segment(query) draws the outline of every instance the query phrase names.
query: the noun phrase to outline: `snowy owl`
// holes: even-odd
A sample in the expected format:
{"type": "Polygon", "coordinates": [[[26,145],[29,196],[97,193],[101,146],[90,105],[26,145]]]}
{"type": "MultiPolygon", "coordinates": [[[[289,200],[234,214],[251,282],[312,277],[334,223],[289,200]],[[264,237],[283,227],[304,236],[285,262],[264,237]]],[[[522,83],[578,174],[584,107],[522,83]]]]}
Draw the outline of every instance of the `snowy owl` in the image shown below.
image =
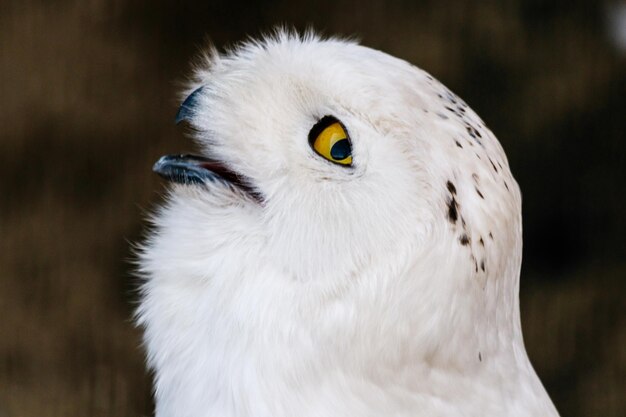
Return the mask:
{"type": "Polygon", "coordinates": [[[172,155],[161,158],[153,169],[172,183],[164,206],[153,216],[154,229],[140,252],[142,282],[138,321],[143,328],[149,366],[154,372],[156,417],[197,417],[552,416],[558,415],[527,357],[521,332],[518,293],[522,245],[521,196],[498,140],[466,103],[424,71],[404,61],[350,41],[279,32],[262,40],[245,42],[224,55],[210,49],[197,68],[176,119],[188,121],[202,156],[172,155]]]}

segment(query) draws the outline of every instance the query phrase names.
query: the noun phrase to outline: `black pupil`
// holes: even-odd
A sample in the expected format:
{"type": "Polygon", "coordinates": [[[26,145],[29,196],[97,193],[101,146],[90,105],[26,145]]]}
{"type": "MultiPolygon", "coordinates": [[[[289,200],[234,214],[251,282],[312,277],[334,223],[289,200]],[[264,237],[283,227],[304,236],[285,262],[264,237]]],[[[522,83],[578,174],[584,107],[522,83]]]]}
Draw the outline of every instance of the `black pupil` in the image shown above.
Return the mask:
{"type": "Polygon", "coordinates": [[[331,157],[336,160],[343,160],[351,155],[351,147],[347,137],[336,142],[332,147],[330,151],[331,157]]]}

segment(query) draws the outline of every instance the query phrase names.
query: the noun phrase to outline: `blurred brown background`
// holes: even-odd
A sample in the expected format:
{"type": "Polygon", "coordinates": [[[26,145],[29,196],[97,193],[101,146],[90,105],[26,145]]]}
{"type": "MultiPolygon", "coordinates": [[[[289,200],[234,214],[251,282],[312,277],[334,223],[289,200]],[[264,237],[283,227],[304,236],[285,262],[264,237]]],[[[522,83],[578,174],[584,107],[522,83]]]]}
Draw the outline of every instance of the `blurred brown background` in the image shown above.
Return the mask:
{"type": "Polygon", "coordinates": [[[301,29],[310,25],[329,34],[357,34],[366,45],[394,54],[426,69],[460,95],[477,111],[501,140],[524,195],[525,251],[521,293],[522,316],[529,356],[563,416],[622,416],[626,407],[626,311],[623,299],[626,287],[626,166],[626,51],[624,3],[595,1],[422,1],[370,2],[341,0],[302,4],[281,0],[251,2],[217,1],[1,0],[0,5],[0,341],[0,417],[83,416],[146,416],[151,414],[150,379],[144,369],[139,334],[130,321],[134,299],[130,243],[141,238],[145,212],[158,202],[162,187],[150,168],[160,154],[193,149],[190,140],[174,125],[177,85],[188,74],[189,62],[208,36],[220,47],[284,22],[301,29]]]}

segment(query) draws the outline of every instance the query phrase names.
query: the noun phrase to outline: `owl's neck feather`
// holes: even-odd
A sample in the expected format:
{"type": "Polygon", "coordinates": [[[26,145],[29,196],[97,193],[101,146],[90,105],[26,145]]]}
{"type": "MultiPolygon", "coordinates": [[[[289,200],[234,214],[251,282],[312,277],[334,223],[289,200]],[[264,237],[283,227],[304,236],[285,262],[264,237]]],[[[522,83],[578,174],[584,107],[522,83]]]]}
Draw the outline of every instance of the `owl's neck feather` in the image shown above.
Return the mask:
{"type": "Polygon", "coordinates": [[[521,334],[517,293],[519,264],[515,262],[490,282],[476,284],[468,281],[466,263],[461,252],[451,251],[449,264],[443,268],[427,259],[439,259],[437,255],[419,257],[421,263],[406,262],[404,268],[392,271],[385,265],[331,287],[321,283],[302,283],[289,278],[270,267],[248,270],[242,265],[220,265],[224,272],[208,283],[200,276],[181,279],[180,270],[161,271],[151,281],[141,310],[150,362],[156,373],[157,416],[298,416],[469,415],[545,416],[557,415],[526,357],[521,334]]]}

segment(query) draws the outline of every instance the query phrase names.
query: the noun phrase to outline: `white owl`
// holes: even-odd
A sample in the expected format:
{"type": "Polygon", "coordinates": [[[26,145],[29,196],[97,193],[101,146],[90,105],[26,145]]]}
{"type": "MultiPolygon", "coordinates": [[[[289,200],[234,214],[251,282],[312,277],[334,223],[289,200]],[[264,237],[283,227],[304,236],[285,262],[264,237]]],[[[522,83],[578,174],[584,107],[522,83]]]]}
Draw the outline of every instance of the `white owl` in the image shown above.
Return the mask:
{"type": "Polygon", "coordinates": [[[182,155],[163,157],[154,169],[173,182],[165,204],[154,217],[155,228],[141,252],[142,299],[136,316],[144,331],[149,365],[155,374],[156,417],[188,417],[543,416],[558,415],[527,358],[521,333],[518,293],[522,245],[520,193],[500,144],[480,118],[461,100],[430,75],[404,61],[348,41],[282,32],[258,41],[248,41],[224,56],[212,50],[198,69],[177,118],[188,120],[203,156],[182,155]]]}

